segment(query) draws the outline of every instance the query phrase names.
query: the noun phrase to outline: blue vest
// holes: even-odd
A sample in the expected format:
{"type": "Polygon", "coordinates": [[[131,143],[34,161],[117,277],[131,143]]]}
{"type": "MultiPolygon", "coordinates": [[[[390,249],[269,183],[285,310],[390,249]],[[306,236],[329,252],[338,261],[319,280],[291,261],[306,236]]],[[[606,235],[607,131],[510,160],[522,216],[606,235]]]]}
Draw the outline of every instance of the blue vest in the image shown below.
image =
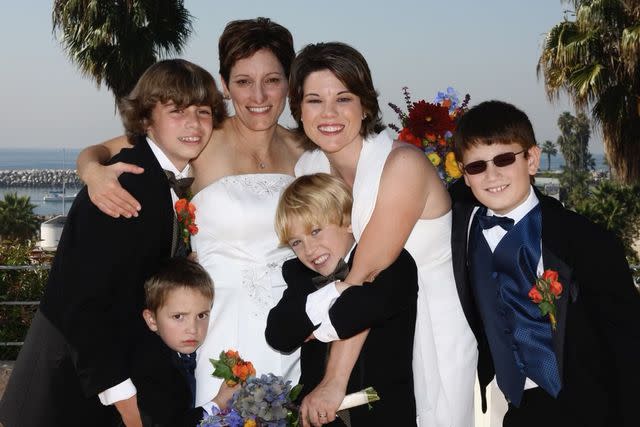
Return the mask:
{"type": "Polygon", "coordinates": [[[486,208],[479,209],[472,222],[469,240],[469,257],[472,287],[484,326],[495,368],[497,383],[509,401],[516,406],[520,405],[526,377],[530,378],[551,395],[557,397],[561,387],[557,362],[553,349],[551,325],[548,318],[542,316],[538,306],[527,296],[537,277],[537,268],[541,255],[541,212],[538,204],[505,235],[492,253],[476,217],[486,214],[486,208]]]}

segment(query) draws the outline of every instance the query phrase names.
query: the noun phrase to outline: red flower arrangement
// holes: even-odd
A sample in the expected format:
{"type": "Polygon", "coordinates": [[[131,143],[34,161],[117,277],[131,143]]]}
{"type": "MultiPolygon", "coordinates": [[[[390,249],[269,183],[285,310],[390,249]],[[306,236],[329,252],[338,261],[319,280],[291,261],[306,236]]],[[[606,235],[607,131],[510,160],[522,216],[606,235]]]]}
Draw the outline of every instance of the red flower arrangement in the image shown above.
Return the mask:
{"type": "Polygon", "coordinates": [[[390,128],[398,132],[398,139],[416,146],[423,150],[447,186],[462,176],[453,152],[453,133],[456,127],[456,118],[466,111],[470,98],[468,93],[460,104],[455,89],[449,87],[446,92],[439,92],[433,103],[423,100],[412,102],[407,86],[402,88],[407,109],[406,113],[393,103],[388,104],[399,117],[402,128],[390,123],[390,128]]]}
{"type": "Polygon", "coordinates": [[[179,236],[184,242],[190,249],[190,236],[194,235],[198,233],[198,228],[195,222],[195,215],[196,209],[195,205],[186,198],[182,198],[177,200],[174,206],[179,227],[180,227],[179,236]]]}
{"type": "Polygon", "coordinates": [[[543,316],[548,315],[551,323],[552,329],[556,330],[556,308],[555,301],[560,298],[563,289],[562,285],[558,280],[558,272],[547,268],[540,277],[538,277],[528,294],[529,298],[536,304],[537,304],[543,316]]]}

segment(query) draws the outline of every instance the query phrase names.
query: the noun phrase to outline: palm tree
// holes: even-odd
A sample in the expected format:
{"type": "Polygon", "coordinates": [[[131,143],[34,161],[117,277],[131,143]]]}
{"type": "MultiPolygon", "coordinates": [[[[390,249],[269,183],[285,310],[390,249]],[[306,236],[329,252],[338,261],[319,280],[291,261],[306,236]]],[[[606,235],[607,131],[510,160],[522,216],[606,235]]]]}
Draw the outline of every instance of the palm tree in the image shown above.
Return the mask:
{"type": "Polygon", "coordinates": [[[152,1],[134,0],[54,0],[52,16],[53,20],[53,31],[60,36],[61,42],[71,59],[80,69],[83,74],[95,80],[99,87],[103,82],[114,94],[116,101],[129,93],[142,73],[160,57],[180,53],[192,31],[191,16],[180,0],[156,0],[152,1]]]}
{"type": "Polygon", "coordinates": [[[28,240],[35,236],[39,227],[39,220],[32,210],[36,207],[30,201],[30,197],[26,196],[18,196],[16,192],[5,194],[4,200],[0,200],[0,238],[5,239],[28,240]]]}
{"type": "Polygon", "coordinates": [[[543,145],[542,148],[542,153],[547,155],[548,159],[548,169],[546,170],[550,170],[550,162],[551,156],[556,156],[558,153],[558,151],[555,144],[551,141],[550,140],[546,140],[543,145]]]}
{"type": "Polygon", "coordinates": [[[568,112],[563,112],[558,119],[558,124],[561,134],[557,139],[557,143],[565,160],[565,170],[582,171],[586,171],[594,168],[595,163],[591,155],[588,150],[588,144],[590,136],[590,125],[589,120],[584,113],[579,113],[575,116],[568,112]]]}
{"type": "Polygon", "coordinates": [[[573,21],[566,18],[547,33],[537,69],[544,77],[545,89],[549,98],[554,101],[562,92],[567,93],[578,110],[590,109],[592,117],[602,130],[605,150],[618,179],[626,183],[640,182],[640,3],[636,0],[564,0],[573,5],[575,16],[573,21]]]}

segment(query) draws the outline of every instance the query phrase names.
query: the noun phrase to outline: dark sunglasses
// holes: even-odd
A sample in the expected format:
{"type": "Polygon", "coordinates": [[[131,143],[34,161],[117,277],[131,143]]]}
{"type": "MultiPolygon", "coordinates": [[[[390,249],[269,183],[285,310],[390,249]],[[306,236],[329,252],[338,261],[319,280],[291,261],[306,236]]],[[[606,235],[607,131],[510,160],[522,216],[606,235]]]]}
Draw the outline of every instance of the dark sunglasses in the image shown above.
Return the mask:
{"type": "Polygon", "coordinates": [[[483,160],[475,161],[463,166],[465,172],[470,175],[474,175],[482,173],[486,171],[488,162],[492,162],[497,167],[504,167],[510,165],[514,163],[517,155],[527,151],[523,149],[519,152],[515,153],[511,152],[502,153],[496,156],[489,160],[483,160]]]}

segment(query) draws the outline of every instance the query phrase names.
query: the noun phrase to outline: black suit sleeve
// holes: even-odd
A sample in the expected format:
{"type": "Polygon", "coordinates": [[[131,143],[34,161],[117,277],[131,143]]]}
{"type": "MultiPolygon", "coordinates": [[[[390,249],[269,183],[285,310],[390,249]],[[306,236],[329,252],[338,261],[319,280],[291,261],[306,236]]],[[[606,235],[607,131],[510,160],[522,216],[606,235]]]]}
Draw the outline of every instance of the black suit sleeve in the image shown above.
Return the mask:
{"type": "Polygon", "coordinates": [[[610,233],[592,224],[585,224],[579,239],[589,239],[577,246],[576,275],[581,295],[588,307],[590,317],[605,342],[603,343],[610,358],[609,363],[612,379],[624,426],[637,425],[637,395],[640,382],[640,295],[634,285],[621,243],[610,233]]]}
{"type": "MultiPolygon", "coordinates": [[[[122,174],[119,182],[145,207],[137,218],[113,218],[100,212],[89,200],[86,188],[81,191],[69,215],[52,270],[47,291],[50,293],[52,322],[58,326],[68,342],[78,376],[87,396],[96,395],[130,377],[131,335],[144,327],[140,314],[143,301],[143,282],[162,256],[169,256],[170,230],[164,233],[170,213],[169,194],[155,176],[150,176],[150,166],[139,162],[135,156],[128,161],[146,166],[143,175],[122,174]]],[[[47,315],[47,300],[42,311],[47,315]]]]}
{"type": "Polygon", "coordinates": [[[287,284],[287,288],[284,292],[282,297],[276,306],[269,311],[265,335],[267,343],[275,349],[282,352],[289,353],[300,347],[313,331],[315,327],[307,315],[306,310],[306,297],[317,289],[310,283],[314,274],[297,259],[291,259],[284,263],[282,270],[284,279],[287,284]]]}
{"type": "Polygon", "coordinates": [[[349,338],[364,330],[375,326],[392,317],[397,313],[416,303],[418,286],[417,269],[415,262],[411,256],[406,250],[402,250],[398,258],[386,269],[380,273],[372,283],[366,283],[361,286],[352,286],[345,290],[330,309],[329,313],[332,324],[341,339],[349,338]]]}

